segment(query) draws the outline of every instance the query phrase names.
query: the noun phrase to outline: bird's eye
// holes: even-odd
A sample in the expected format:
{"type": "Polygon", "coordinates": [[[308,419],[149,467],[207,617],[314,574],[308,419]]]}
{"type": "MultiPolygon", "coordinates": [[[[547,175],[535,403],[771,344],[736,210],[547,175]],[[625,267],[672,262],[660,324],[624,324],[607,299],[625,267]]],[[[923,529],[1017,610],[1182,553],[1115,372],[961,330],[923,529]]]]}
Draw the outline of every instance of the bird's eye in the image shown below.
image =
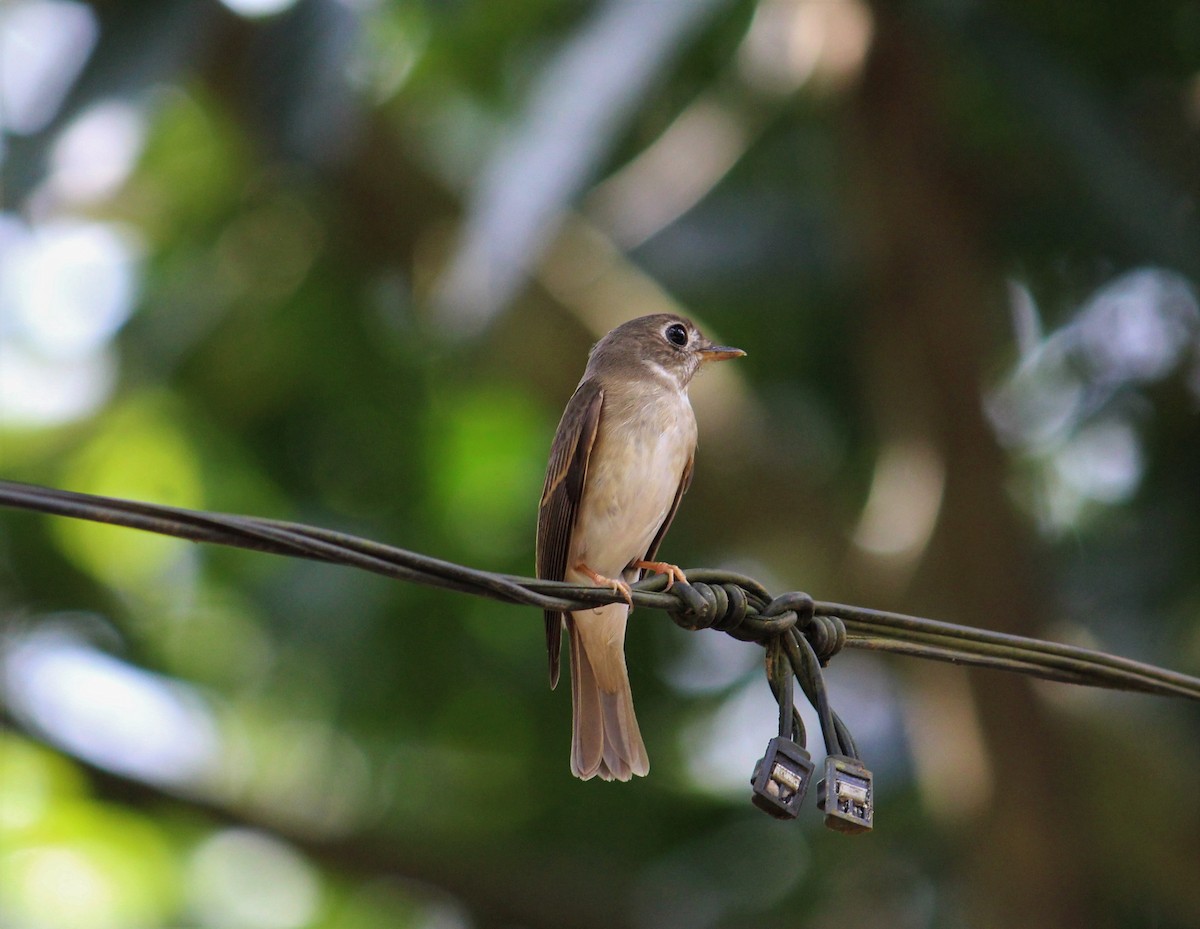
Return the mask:
{"type": "Polygon", "coordinates": [[[688,341],[688,334],[686,328],[682,325],[678,324],[674,324],[666,328],[665,333],[666,338],[672,343],[677,346],[682,347],[686,345],[688,341]]]}

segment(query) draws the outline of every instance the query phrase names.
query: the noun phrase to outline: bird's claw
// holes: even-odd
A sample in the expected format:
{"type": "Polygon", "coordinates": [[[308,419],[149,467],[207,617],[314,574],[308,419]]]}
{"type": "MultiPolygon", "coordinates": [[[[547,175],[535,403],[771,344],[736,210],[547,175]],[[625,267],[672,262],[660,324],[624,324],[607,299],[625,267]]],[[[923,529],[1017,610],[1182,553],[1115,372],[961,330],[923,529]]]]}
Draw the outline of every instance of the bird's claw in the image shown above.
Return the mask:
{"type": "Polygon", "coordinates": [[[676,565],[664,562],[639,560],[632,563],[633,567],[649,570],[653,572],[665,575],[667,579],[667,584],[665,590],[670,590],[676,581],[685,584],[689,583],[683,570],[676,565]]]}
{"type": "Polygon", "coordinates": [[[592,570],[585,564],[580,563],[577,569],[591,580],[594,585],[610,588],[624,599],[632,610],[634,605],[633,601],[632,590],[629,584],[620,579],[606,577],[592,570]]]}

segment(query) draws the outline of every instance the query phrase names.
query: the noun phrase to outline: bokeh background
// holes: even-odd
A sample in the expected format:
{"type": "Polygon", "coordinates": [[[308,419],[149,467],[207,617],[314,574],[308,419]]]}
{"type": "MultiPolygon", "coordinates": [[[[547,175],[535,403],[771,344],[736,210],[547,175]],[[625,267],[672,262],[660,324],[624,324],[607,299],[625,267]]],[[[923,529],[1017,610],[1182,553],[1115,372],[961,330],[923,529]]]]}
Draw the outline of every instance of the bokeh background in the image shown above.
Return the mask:
{"type": "MultiPolygon", "coordinates": [[[[1200,675],[1200,2],[796,0],[6,0],[0,7],[3,210],[0,214],[0,476],[72,489],[323,524],[490,570],[531,574],[536,504],[550,438],[594,338],[630,316],[682,311],[749,357],[704,374],[692,390],[702,432],[695,481],[662,553],[680,565],[736,567],[782,590],[1099,647],[1200,675]]],[[[827,673],[835,702],[877,776],[877,830],[855,839],[825,831],[811,802],[798,823],[775,823],[749,805],[748,778],[776,723],[757,648],[639,611],[628,634],[631,677],[654,770],[635,784],[578,783],[568,775],[569,692],[547,690],[541,613],[403,585],[352,571],[16,512],[0,512],[0,923],[7,929],[333,929],[501,927],[1196,927],[1200,918],[1200,712],[1181,701],[1092,691],[905,659],[839,655],[827,673]]]]}

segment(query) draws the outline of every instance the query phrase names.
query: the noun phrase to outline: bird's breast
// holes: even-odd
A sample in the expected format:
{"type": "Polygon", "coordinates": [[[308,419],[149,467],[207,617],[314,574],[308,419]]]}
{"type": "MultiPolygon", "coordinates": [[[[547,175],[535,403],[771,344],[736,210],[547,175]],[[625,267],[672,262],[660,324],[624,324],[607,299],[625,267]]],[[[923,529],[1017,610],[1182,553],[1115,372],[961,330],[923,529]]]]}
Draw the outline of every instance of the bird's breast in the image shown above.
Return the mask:
{"type": "Polygon", "coordinates": [[[597,437],[589,461],[583,495],[568,560],[568,572],[581,561],[604,576],[617,577],[630,561],[642,558],[671,509],[685,469],[696,447],[696,422],[685,393],[668,392],[649,402],[612,402],[606,396],[597,437]]]}

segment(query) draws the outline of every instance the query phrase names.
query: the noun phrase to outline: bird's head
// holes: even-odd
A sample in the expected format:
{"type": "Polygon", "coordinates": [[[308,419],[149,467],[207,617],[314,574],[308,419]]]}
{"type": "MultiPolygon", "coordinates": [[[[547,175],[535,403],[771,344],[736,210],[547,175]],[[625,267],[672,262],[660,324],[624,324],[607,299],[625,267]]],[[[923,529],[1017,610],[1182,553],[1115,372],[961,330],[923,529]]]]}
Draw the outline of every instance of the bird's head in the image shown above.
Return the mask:
{"type": "Polygon", "coordinates": [[[612,330],[594,346],[589,357],[588,374],[614,374],[632,379],[668,380],[683,391],[704,363],[745,356],[744,350],[715,344],[704,336],[690,319],[674,314],[656,314],[632,319],[612,330]]]}

